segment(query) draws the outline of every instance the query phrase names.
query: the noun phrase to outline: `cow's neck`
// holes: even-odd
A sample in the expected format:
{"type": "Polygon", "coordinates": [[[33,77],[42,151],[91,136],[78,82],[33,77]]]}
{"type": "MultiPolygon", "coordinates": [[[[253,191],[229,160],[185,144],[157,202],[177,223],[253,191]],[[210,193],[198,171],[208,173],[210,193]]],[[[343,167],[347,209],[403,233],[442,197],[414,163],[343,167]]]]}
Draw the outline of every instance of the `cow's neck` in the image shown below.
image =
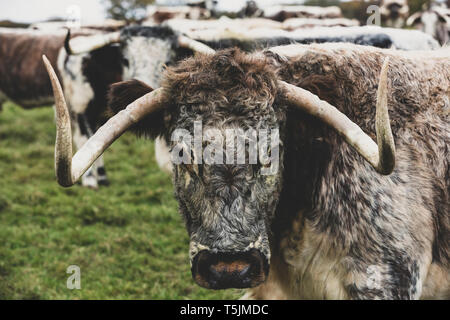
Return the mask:
{"type": "Polygon", "coordinates": [[[287,137],[284,162],[284,187],[277,210],[276,216],[272,225],[272,235],[271,242],[273,255],[271,261],[272,276],[285,285],[284,292],[292,298],[345,298],[345,291],[339,279],[344,270],[332,265],[343,252],[332,246],[334,241],[328,238],[327,232],[313,227],[317,220],[321,220],[325,213],[318,210],[319,192],[319,186],[328,172],[332,157],[332,153],[336,147],[332,147],[336,135],[322,125],[315,123],[309,116],[300,115],[303,121],[289,124],[288,132],[296,132],[296,134],[287,137]],[[292,281],[298,281],[298,285],[292,286],[292,281]],[[292,287],[296,288],[295,292],[290,291],[292,287]],[[310,123],[306,127],[301,123],[310,123]]]}

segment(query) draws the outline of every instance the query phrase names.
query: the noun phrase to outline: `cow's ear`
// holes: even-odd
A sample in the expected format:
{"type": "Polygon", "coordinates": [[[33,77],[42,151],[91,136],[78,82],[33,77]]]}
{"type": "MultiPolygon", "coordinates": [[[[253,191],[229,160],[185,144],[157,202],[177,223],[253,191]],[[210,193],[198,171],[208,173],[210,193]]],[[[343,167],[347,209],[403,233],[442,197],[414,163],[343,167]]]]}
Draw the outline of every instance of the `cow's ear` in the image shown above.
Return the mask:
{"type": "Polygon", "coordinates": [[[128,105],[134,101],[148,93],[153,91],[153,89],[145,83],[135,79],[133,79],[112,84],[109,89],[108,96],[108,106],[113,115],[124,109],[128,105]]]}
{"type": "MultiPolygon", "coordinates": [[[[108,106],[107,117],[109,118],[126,108],[129,104],[153,90],[150,86],[136,79],[119,82],[111,85],[108,92],[108,106]]],[[[164,110],[156,111],[141,120],[130,128],[129,130],[140,136],[143,135],[153,138],[155,138],[164,132],[164,125],[163,120],[164,110]]]]}

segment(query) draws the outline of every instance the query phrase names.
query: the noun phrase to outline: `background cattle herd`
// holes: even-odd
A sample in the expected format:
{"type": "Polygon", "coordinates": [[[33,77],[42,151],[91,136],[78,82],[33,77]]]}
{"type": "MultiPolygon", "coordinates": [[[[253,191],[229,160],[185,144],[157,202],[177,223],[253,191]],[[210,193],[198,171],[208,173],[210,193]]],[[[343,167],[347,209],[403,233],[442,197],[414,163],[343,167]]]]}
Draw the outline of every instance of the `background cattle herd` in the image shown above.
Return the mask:
{"type": "MultiPolygon", "coordinates": [[[[219,1],[185,1],[184,5],[145,5],[145,15],[137,18],[110,12],[112,18],[96,24],[77,25],[69,21],[36,22],[26,26],[12,23],[0,28],[0,238],[5,245],[0,250],[0,298],[192,298],[254,298],[290,298],[278,285],[282,280],[270,278],[266,284],[252,291],[238,289],[211,291],[197,287],[191,279],[187,254],[189,244],[172,190],[171,179],[175,180],[166,133],[156,135],[154,143],[136,139],[128,133],[111,148],[111,156],[102,153],[81,176],[80,185],[70,189],[59,188],[54,177],[53,151],[55,135],[54,88],[41,57],[46,56],[62,86],[75,151],[82,149],[115,112],[114,84],[135,79],[154,89],[168,85],[163,72],[193,57],[208,56],[225,49],[228,55],[234,47],[249,55],[258,51],[267,56],[268,49],[275,47],[273,62],[279,68],[295,55],[278,46],[336,43],[336,49],[363,45],[365,54],[370,55],[371,50],[386,49],[401,52],[398,56],[419,50],[424,60],[450,46],[450,2],[394,0],[375,1],[327,2],[314,1],[297,3],[293,1],[270,3],[263,1],[237,1],[232,9],[219,1]],[[66,289],[66,268],[70,265],[81,266],[83,290],[66,289]],[[154,211],[144,211],[149,202],[154,211]]],[[[440,235],[448,244],[448,201],[441,209],[444,213],[440,235]]],[[[56,162],[58,183],[70,185],[77,181],[63,176],[56,162]]],[[[378,297],[375,292],[365,296],[361,292],[354,295],[337,295],[328,297],[378,297]]],[[[449,281],[448,258],[442,276],[443,284],[449,281]]],[[[418,297],[411,294],[384,295],[385,298],[418,297]]],[[[429,296],[450,298],[448,286],[442,293],[429,296]]],[[[448,146],[441,159],[444,163],[449,162],[448,146]]],[[[195,281],[202,286],[215,288],[212,284],[202,285],[192,270],[195,281]]],[[[121,97],[129,103],[134,96],[131,92],[128,97],[121,97]]],[[[447,87],[447,110],[450,97],[447,87]]],[[[448,65],[449,56],[442,56],[448,65]]],[[[392,83],[402,82],[394,77],[392,83]]],[[[400,119],[394,118],[395,126],[400,119]]]]}

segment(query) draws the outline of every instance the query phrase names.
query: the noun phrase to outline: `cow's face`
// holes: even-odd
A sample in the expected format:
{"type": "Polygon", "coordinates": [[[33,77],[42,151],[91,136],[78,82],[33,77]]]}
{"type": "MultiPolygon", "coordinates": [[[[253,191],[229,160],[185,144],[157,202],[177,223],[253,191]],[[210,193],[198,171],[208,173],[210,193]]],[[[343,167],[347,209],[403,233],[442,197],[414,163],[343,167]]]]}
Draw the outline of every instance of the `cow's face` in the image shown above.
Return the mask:
{"type": "MultiPolygon", "coordinates": [[[[281,184],[280,153],[273,151],[269,156],[276,154],[277,158],[266,161],[257,157],[250,165],[251,149],[236,146],[238,139],[249,141],[248,137],[236,135],[235,150],[229,151],[230,143],[225,140],[230,137],[229,132],[237,127],[223,127],[222,123],[232,115],[223,115],[213,123],[207,120],[207,115],[200,112],[194,114],[207,122],[208,126],[203,129],[203,138],[209,139],[211,133],[222,142],[217,143],[204,140],[199,152],[183,143],[172,142],[172,154],[187,154],[187,163],[174,164],[174,177],[175,193],[190,236],[190,256],[193,276],[196,282],[202,286],[209,288],[248,287],[255,286],[265,279],[268,271],[268,263],[270,255],[268,236],[269,225],[275,209],[281,184]],[[236,159],[245,154],[246,158],[244,164],[226,164],[227,153],[236,159]],[[203,154],[203,163],[196,163],[200,158],[199,154],[203,154]],[[213,154],[209,153],[211,147],[215,148],[213,154]],[[217,158],[217,153],[224,156],[217,158]]],[[[253,125],[261,124],[271,128],[278,123],[255,117],[253,125]]],[[[268,145],[265,150],[276,150],[268,145]]],[[[189,130],[193,135],[192,143],[195,138],[195,132],[189,130]]]]}
{"type": "Polygon", "coordinates": [[[274,108],[276,89],[274,78],[267,67],[233,51],[226,51],[216,58],[192,59],[169,71],[165,86],[173,92],[174,110],[170,133],[174,171],[175,193],[190,236],[190,256],[193,277],[200,286],[213,289],[254,287],[266,279],[268,271],[270,254],[269,241],[270,224],[277,204],[281,186],[283,149],[281,144],[284,122],[282,107],[274,108]]]}
{"type": "Polygon", "coordinates": [[[164,66],[170,64],[175,58],[175,37],[172,31],[168,29],[160,27],[132,27],[124,30],[122,33],[123,40],[121,44],[124,61],[124,79],[137,79],[142,81],[155,88],[160,86],[161,79],[164,66]]]}

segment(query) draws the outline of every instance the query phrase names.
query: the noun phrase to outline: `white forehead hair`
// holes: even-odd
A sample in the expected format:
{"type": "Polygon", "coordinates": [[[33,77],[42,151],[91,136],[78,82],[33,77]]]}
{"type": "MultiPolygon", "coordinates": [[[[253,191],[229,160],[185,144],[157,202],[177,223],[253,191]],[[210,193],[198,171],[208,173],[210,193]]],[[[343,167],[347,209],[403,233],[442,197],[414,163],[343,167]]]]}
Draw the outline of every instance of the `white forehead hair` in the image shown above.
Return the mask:
{"type": "Polygon", "coordinates": [[[172,47],[172,43],[170,39],[164,39],[153,37],[132,36],[127,40],[123,52],[124,58],[127,59],[128,63],[124,68],[124,80],[131,79],[137,79],[146,83],[155,89],[160,86],[164,65],[173,59],[175,53],[172,47]]]}

